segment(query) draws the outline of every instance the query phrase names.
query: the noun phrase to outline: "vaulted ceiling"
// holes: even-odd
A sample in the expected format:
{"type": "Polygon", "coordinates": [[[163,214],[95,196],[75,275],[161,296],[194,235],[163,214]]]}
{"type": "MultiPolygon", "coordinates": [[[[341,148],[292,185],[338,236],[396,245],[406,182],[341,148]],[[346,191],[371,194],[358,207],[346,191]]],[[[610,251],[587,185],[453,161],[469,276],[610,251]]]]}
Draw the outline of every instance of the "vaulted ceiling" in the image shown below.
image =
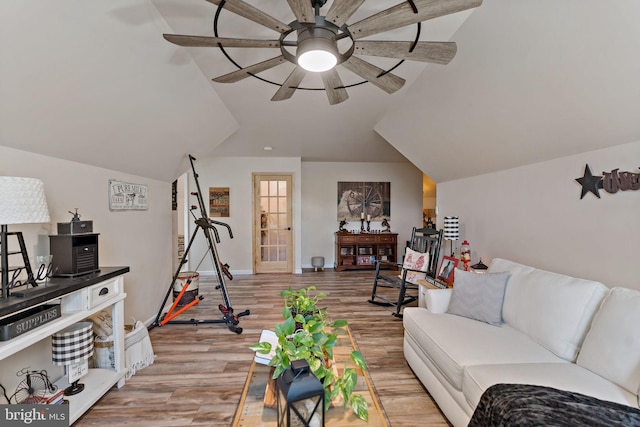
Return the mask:
{"type": "MultiPolygon", "coordinates": [[[[633,0],[486,0],[479,8],[423,22],[420,40],[457,42],[457,56],[446,66],[405,61],[393,72],[408,81],[402,89],[391,96],[370,84],[350,87],[348,101],[330,107],[324,91],[297,91],[289,101],[269,101],[278,87],[251,77],[234,84],[213,83],[210,79],[237,69],[217,48],[183,48],[164,41],[162,33],[213,35],[213,17],[218,7],[204,0],[106,0],[89,2],[73,0],[4,0],[0,2],[0,145],[171,182],[186,166],[186,153],[198,156],[293,156],[312,161],[411,161],[438,182],[479,174],[623,143],[640,140],[640,2],[633,0]]],[[[273,32],[223,10],[220,16],[221,37],[275,38],[273,32]]],[[[286,1],[244,0],[288,23],[293,18],[286,1]]],[[[247,66],[274,55],[264,49],[227,49],[237,63],[247,66]]],[[[397,4],[402,0],[366,0],[353,19],[358,19],[397,4]]],[[[416,25],[372,38],[411,39],[415,36],[416,25]]],[[[293,65],[266,71],[264,77],[281,83],[293,65]]],[[[361,80],[343,68],[339,71],[346,84],[361,80]]],[[[387,59],[366,58],[383,68],[396,64],[387,59]]],[[[303,81],[309,87],[323,87],[313,75],[303,81]]]]}

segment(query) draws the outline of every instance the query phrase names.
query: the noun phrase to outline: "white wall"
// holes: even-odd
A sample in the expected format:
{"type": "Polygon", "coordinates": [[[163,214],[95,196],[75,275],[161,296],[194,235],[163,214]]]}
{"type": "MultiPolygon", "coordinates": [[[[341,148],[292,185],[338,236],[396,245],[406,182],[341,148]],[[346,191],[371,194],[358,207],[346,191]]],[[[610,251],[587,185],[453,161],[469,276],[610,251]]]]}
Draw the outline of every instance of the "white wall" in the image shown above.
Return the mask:
{"type": "MultiPolygon", "coordinates": [[[[292,172],[294,176],[294,230],[295,272],[300,273],[303,268],[311,268],[311,256],[325,256],[325,267],[334,267],[334,233],[338,230],[337,212],[337,181],[391,181],[391,229],[398,233],[401,244],[410,236],[411,228],[422,223],[422,173],[410,163],[357,163],[301,162],[299,158],[226,157],[222,158],[200,158],[195,164],[201,189],[206,200],[209,187],[230,187],[230,217],[217,219],[230,224],[235,237],[230,240],[224,228],[219,228],[222,241],[218,248],[221,260],[229,264],[233,274],[252,274],[252,190],[251,173],[256,172],[292,172]]],[[[189,253],[190,269],[196,269],[207,248],[203,234],[199,232],[189,253]]],[[[210,274],[214,271],[208,255],[197,270],[203,274],[210,274]]],[[[190,178],[188,191],[195,191],[195,182],[190,178]]],[[[191,219],[189,233],[185,237],[187,241],[193,231],[193,223],[191,219]]],[[[379,223],[372,223],[372,228],[382,229],[379,223]]],[[[359,223],[353,223],[348,226],[359,229],[359,223]]],[[[195,204],[196,198],[192,196],[190,204],[195,204]]]]}
{"type": "MultiPolygon", "coordinates": [[[[303,201],[301,195],[301,162],[299,158],[247,157],[225,157],[223,158],[200,158],[194,163],[203,197],[207,202],[209,187],[229,187],[230,195],[230,217],[214,219],[230,224],[234,236],[231,240],[225,228],[218,226],[221,242],[217,247],[220,259],[224,263],[228,263],[233,274],[252,274],[252,220],[253,208],[252,173],[293,173],[293,193],[294,203],[293,207],[294,259],[294,272],[301,273],[301,231],[302,223],[301,208],[303,201]]],[[[210,256],[206,255],[200,267],[195,268],[207,251],[207,244],[203,233],[199,230],[189,254],[189,268],[205,274],[212,274],[214,270],[210,256]]],[[[193,232],[194,223],[192,218],[189,222],[190,229],[185,235],[186,245],[193,232]]],[[[189,189],[190,193],[197,190],[190,170],[189,189]]],[[[189,204],[197,204],[197,198],[192,196],[189,204]]],[[[194,212],[199,218],[199,211],[194,212]]]]}
{"type": "Polygon", "coordinates": [[[171,215],[171,184],[82,164],[0,146],[0,174],[8,176],[21,176],[37,178],[43,180],[51,219],[51,224],[33,224],[9,227],[10,231],[23,231],[30,256],[48,253],[48,234],[57,234],[57,222],[69,222],[71,216],[68,212],[77,208],[83,220],[92,220],[95,233],[99,233],[99,264],[103,266],[129,266],[131,270],[125,277],[125,290],[128,295],[125,301],[125,316],[145,321],[155,315],[171,279],[172,228],[171,215]],[[113,179],[149,185],[149,210],[111,212],[108,205],[108,179],[113,179]]]}
{"type": "Polygon", "coordinates": [[[638,244],[640,240],[640,191],[629,191],[610,194],[600,189],[600,200],[590,193],[580,200],[581,186],[574,179],[583,176],[585,164],[589,164],[593,174],[598,175],[616,169],[638,173],[640,154],[640,141],[632,143],[461,180],[439,183],[437,195],[440,222],[443,215],[459,215],[461,224],[461,238],[470,241],[473,265],[481,255],[486,264],[494,257],[506,258],[532,266],[565,274],[601,281],[610,287],[621,286],[640,289],[640,263],[638,259],[638,244]]]}
{"type": "MultiPolygon", "coordinates": [[[[145,321],[154,318],[169,285],[171,274],[171,184],[167,183],[0,146],[0,174],[7,176],[20,176],[37,178],[43,181],[51,219],[51,224],[9,225],[9,231],[23,231],[30,257],[50,252],[48,234],[57,234],[57,222],[69,222],[71,216],[68,212],[76,207],[84,220],[93,220],[94,231],[99,233],[99,266],[129,266],[131,271],[125,275],[125,289],[127,296],[125,303],[125,321],[130,324],[133,318],[145,321]],[[108,179],[115,179],[149,185],[149,210],[143,211],[110,212],[108,205],[108,179]]],[[[14,372],[27,366],[38,369],[50,363],[50,340],[43,340],[27,352],[21,352],[1,362],[0,381],[8,390],[14,390],[17,378],[14,372]]],[[[57,368],[49,367],[51,375],[62,374],[57,368]]]]}
{"type": "MultiPolygon", "coordinates": [[[[325,268],[333,268],[335,259],[335,244],[334,233],[339,229],[339,222],[337,218],[337,183],[341,181],[348,182],[358,181],[391,182],[391,217],[390,221],[391,231],[399,234],[398,238],[399,246],[404,248],[404,243],[410,236],[412,227],[422,225],[422,173],[410,163],[347,163],[325,162],[302,162],[302,185],[303,189],[302,212],[304,220],[302,231],[302,264],[304,268],[311,268],[311,256],[325,256],[325,268]]],[[[347,224],[348,229],[360,229],[360,221],[347,224]]],[[[382,229],[379,221],[371,224],[372,229],[382,229]]]]}

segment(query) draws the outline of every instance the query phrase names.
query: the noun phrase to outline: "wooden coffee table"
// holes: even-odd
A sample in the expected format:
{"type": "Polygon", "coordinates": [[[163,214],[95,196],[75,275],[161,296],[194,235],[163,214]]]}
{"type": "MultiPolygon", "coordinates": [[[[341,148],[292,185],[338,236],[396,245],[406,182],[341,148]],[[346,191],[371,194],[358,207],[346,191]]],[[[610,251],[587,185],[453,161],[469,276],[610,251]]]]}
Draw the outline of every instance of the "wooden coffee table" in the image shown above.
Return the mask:
{"type": "MultiPolygon", "coordinates": [[[[276,410],[264,407],[264,397],[267,384],[270,375],[271,367],[253,362],[250,367],[246,382],[231,427],[263,427],[276,426],[277,422],[276,410]]],[[[348,408],[340,406],[330,408],[325,415],[325,425],[338,427],[347,426],[390,427],[390,425],[368,372],[360,372],[355,393],[362,394],[368,404],[369,419],[368,423],[361,420],[348,408]]],[[[340,331],[338,343],[334,348],[334,358],[339,369],[344,369],[345,360],[352,351],[358,348],[348,327],[340,331]]],[[[354,367],[351,362],[348,367],[354,367]]]]}

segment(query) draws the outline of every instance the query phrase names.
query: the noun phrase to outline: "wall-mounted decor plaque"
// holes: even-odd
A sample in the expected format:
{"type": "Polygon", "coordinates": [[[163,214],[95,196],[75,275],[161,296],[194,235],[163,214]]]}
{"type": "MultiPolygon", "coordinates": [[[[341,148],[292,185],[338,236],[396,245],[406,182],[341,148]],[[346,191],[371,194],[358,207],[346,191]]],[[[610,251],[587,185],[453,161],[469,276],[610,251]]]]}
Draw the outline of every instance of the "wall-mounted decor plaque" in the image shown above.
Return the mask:
{"type": "Polygon", "coordinates": [[[109,208],[111,211],[134,210],[148,210],[148,186],[143,184],[138,184],[130,183],[114,180],[109,180],[109,208]]]}

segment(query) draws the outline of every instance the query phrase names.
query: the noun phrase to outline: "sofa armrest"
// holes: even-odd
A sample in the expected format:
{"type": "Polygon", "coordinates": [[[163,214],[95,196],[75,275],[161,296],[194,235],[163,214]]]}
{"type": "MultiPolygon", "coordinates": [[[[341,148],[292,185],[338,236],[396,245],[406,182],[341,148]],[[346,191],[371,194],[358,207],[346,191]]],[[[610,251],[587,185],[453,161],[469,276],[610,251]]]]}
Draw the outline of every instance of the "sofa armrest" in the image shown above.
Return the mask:
{"type": "Polygon", "coordinates": [[[447,312],[452,293],[451,287],[446,289],[426,289],[424,293],[425,301],[427,310],[433,313],[445,313],[447,312]]]}

